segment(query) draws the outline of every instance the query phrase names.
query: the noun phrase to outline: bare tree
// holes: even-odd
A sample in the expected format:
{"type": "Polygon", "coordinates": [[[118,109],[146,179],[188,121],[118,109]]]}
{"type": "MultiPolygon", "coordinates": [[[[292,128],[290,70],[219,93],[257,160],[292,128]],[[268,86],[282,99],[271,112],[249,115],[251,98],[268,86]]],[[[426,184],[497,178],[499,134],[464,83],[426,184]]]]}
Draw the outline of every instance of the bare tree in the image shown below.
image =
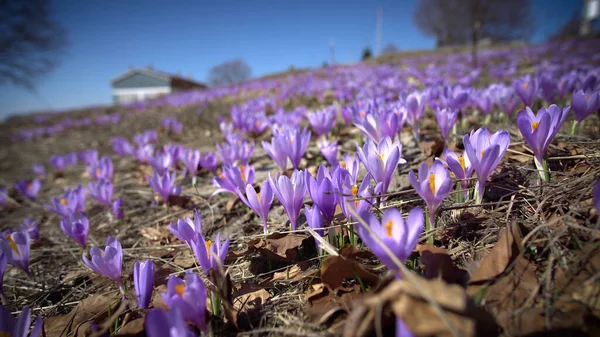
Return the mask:
{"type": "Polygon", "coordinates": [[[243,60],[239,59],[236,59],[228,61],[216,66],[211,69],[208,78],[208,82],[213,86],[230,85],[241,82],[249,80],[251,77],[251,68],[243,60]]]}
{"type": "Polygon", "coordinates": [[[395,44],[389,43],[382,49],[381,54],[393,54],[398,52],[399,51],[395,44]]]}
{"type": "Polygon", "coordinates": [[[495,42],[505,41],[517,39],[527,39],[532,32],[531,0],[420,0],[414,15],[415,23],[423,33],[436,38],[438,47],[451,45],[472,43],[473,61],[477,66],[477,43],[484,38],[489,38],[495,42]]]}
{"type": "Polygon", "coordinates": [[[559,28],[557,32],[552,35],[548,40],[555,41],[560,41],[579,36],[581,24],[581,14],[575,11],[569,21],[567,21],[564,25],[559,28]]]}
{"type": "Polygon", "coordinates": [[[0,84],[10,83],[33,90],[38,79],[53,70],[59,63],[60,57],[67,41],[67,34],[57,23],[52,20],[50,1],[46,0],[21,0],[17,1],[7,0],[0,0],[0,84]]]}
{"type": "Polygon", "coordinates": [[[372,52],[370,47],[368,46],[364,48],[362,52],[361,59],[363,61],[367,60],[371,58],[372,58],[372,52]]]}

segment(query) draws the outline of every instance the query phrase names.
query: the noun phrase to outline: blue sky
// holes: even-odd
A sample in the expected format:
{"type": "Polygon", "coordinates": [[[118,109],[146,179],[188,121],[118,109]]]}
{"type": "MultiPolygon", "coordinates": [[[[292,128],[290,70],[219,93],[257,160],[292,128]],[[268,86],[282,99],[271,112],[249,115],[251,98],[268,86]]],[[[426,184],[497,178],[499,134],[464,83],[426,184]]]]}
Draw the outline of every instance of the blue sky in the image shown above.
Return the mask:
{"type": "MultiPolygon", "coordinates": [[[[358,62],[363,47],[375,45],[376,7],[381,4],[383,11],[383,44],[392,43],[402,50],[433,48],[434,40],[421,34],[413,24],[412,16],[418,0],[362,1],[347,0],[267,1],[211,1],[105,0],[67,1],[53,0],[56,19],[69,32],[69,45],[64,54],[61,65],[38,83],[36,94],[11,86],[0,86],[0,118],[14,113],[38,110],[56,110],[111,102],[110,79],[126,71],[129,66],[143,67],[151,64],[156,69],[172,73],[191,74],[197,81],[205,81],[210,67],[232,58],[242,58],[252,67],[254,77],[284,70],[293,65],[297,67],[317,67],[329,58],[329,41],[335,41],[337,62],[358,62]]],[[[572,13],[580,10],[581,0],[533,0],[536,26],[533,42],[542,41],[570,18],[572,13]]]]}

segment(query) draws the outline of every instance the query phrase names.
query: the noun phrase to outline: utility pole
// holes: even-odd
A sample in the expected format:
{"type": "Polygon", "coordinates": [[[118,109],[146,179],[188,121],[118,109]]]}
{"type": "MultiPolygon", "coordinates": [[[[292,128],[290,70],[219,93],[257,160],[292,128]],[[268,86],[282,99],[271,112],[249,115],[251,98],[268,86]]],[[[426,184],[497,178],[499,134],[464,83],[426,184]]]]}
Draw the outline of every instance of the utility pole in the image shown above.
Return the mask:
{"type": "Polygon", "coordinates": [[[380,4],[377,8],[377,12],[376,31],[376,42],[375,55],[379,55],[381,52],[382,37],[383,19],[383,10],[380,4]]]}
{"type": "Polygon", "coordinates": [[[581,21],[580,30],[580,36],[588,36],[591,32],[591,21],[600,17],[600,0],[585,0],[584,10],[583,17],[581,21]]]}
{"type": "Polygon", "coordinates": [[[333,65],[334,65],[336,61],[335,58],[335,44],[333,39],[330,39],[329,48],[330,46],[330,64],[333,65]]]}

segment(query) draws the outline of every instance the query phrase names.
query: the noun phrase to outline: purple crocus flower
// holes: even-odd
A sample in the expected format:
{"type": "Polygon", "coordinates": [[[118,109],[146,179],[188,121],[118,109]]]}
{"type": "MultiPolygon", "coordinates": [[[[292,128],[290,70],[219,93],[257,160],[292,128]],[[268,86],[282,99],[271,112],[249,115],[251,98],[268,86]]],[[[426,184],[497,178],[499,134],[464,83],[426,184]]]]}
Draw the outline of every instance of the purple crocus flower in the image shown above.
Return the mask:
{"type": "Polygon", "coordinates": [[[170,224],[170,232],[177,238],[183,242],[190,244],[190,242],[196,239],[196,233],[202,233],[202,222],[201,217],[198,211],[194,208],[194,217],[193,222],[188,216],[184,220],[178,219],[175,225],[172,221],[170,224]]]}
{"type": "Polygon", "coordinates": [[[218,161],[217,155],[213,152],[206,152],[205,155],[200,158],[200,166],[213,173],[216,169],[218,161]]]}
{"type": "Polygon", "coordinates": [[[534,153],[536,167],[537,167],[543,180],[549,181],[549,174],[545,160],[545,155],[548,148],[554,137],[559,131],[567,116],[570,109],[570,105],[563,109],[553,104],[547,109],[543,108],[539,109],[536,116],[528,106],[525,111],[520,111],[517,115],[517,124],[524,139],[528,144],[534,153]]]}
{"type": "Polygon", "coordinates": [[[582,89],[574,92],[572,97],[571,104],[573,110],[575,114],[577,121],[580,123],[586,118],[594,112],[600,110],[600,92],[589,92],[585,93],[582,89]]]}
{"type": "Polygon", "coordinates": [[[25,218],[20,226],[21,231],[27,231],[31,239],[38,240],[40,239],[39,233],[38,224],[34,219],[30,218],[25,218]]]}
{"type": "Polygon", "coordinates": [[[72,214],[67,218],[63,218],[60,223],[60,227],[64,234],[79,244],[83,248],[85,249],[87,242],[88,235],[89,229],[89,221],[85,214],[81,213],[77,215],[72,214]]]}
{"type": "Polygon", "coordinates": [[[451,172],[453,172],[457,179],[461,180],[460,183],[464,192],[467,199],[469,194],[468,190],[469,182],[467,179],[471,178],[473,171],[473,167],[467,155],[463,155],[459,156],[452,151],[446,148],[443,153],[446,163],[451,172]]]}
{"type": "Polygon", "coordinates": [[[176,306],[167,311],[164,311],[160,309],[153,309],[148,312],[144,323],[146,333],[148,337],[198,337],[187,324],[181,308],[176,306]]]}
{"type": "Polygon", "coordinates": [[[36,163],[32,165],[32,170],[35,175],[40,178],[45,176],[45,168],[43,164],[39,163],[36,163]]]}
{"type": "Polygon", "coordinates": [[[5,273],[8,262],[8,259],[6,254],[0,249],[0,297],[3,293],[3,281],[4,273],[5,273]]]}
{"type": "Polygon", "coordinates": [[[167,204],[170,195],[179,195],[181,191],[181,185],[176,186],[174,185],[176,178],[176,173],[169,174],[168,172],[162,175],[155,171],[154,170],[152,177],[146,175],[146,179],[148,183],[151,187],[161,198],[167,204]]]}
{"type": "Polygon", "coordinates": [[[500,130],[493,134],[490,134],[487,128],[483,127],[463,136],[465,152],[469,159],[477,176],[477,195],[476,202],[481,204],[485,187],[485,183],[499,163],[503,157],[510,144],[510,134],[506,131],[500,130]]]}
{"type": "Polygon", "coordinates": [[[135,157],[142,163],[147,163],[153,156],[154,150],[154,146],[151,144],[144,144],[146,145],[141,145],[136,149],[135,153],[135,157]]]}
{"type": "Polygon", "coordinates": [[[425,104],[423,95],[415,92],[407,96],[406,101],[406,105],[407,113],[406,117],[407,121],[412,127],[414,133],[418,140],[419,130],[419,123],[424,114],[425,104]]]}
{"type": "Polygon", "coordinates": [[[123,202],[122,198],[118,198],[112,205],[113,214],[117,220],[119,220],[123,219],[124,215],[124,209],[123,202]]]}
{"type": "Polygon", "coordinates": [[[149,259],[141,263],[137,262],[134,264],[133,275],[133,280],[138,304],[138,308],[143,309],[147,309],[151,300],[154,287],[155,269],[154,263],[149,259]]]}
{"type": "Polygon", "coordinates": [[[436,110],[436,115],[438,124],[440,128],[441,133],[443,137],[444,141],[447,141],[450,131],[456,122],[458,115],[458,110],[454,109],[440,109],[439,106],[436,110]]]}
{"type": "Polygon", "coordinates": [[[169,144],[165,144],[163,147],[163,151],[170,154],[172,158],[171,168],[172,167],[174,167],[180,159],[184,151],[184,147],[180,144],[176,144],[170,143],[169,144]]]}
{"type": "Polygon", "coordinates": [[[112,161],[109,157],[105,156],[100,159],[100,160],[93,163],[88,167],[88,172],[93,178],[97,180],[104,179],[111,181],[113,178],[113,165],[112,161]]]}
{"type": "Polygon", "coordinates": [[[200,233],[196,233],[196,239],[190,242],[191,247],[197,259],[205,274],[209,275],[211,268],[220,271],[227,255],[230,243],[230,239],[228,237],[221,245],[220,233],[217,233],[214,244],[211,240],[205,240],[204,236],[200,233]]]}
{"type": "Polygon", "coordinates": [[[89,195],[98,202],[106,208],[111,208],[112,204],[113,184],[109,181],[102,178],[96,182],[89,182],[88,187],[89,195]]]}
{"type": "Polygon", "coordinates": [[[287,213],[291,224],[292,230],[296,230],[298,216],[300,214],[306,193],[305,176],[304,172],[295,170],[292,174],[291,179],[284,175],[278,174],[274,180],[269,173],[269,180],[275,194],[287,213]]]}
{"type": "Polygon", "coordinates": [[[355,112],[353,122],[356,127],[366,136],[378,143],[382,139],[387,136],[393,139],[396,135],[399,125],[398,127],[399,114],[394,113],[399,109],[391,108],[385,108],[375,103],[368,105],[369,109],[366,112],[362,109],[357,112],[355,112]]]}
{"type": "Polygon", "coordinates": [[[29,334],[31,319],[30,307],[24,307],[21,312],[20,316],[16,319],[12,316],[8,307],[2,306],[0,304],[0,336],[13,337],[38,337],[41,335],[43,327],[41,315],[36,317],[34,327],[29,334]]]}
{"type": "Polygon", "coordinates": [[[312,113],[308,113],[307,117],[311,126],[313,130],[319,137],[326,134],[330,132],[335,125],[336,119],[336,107],[332,106],[321,110],[318,110],[312,113]]]}
{"type": "Polygon", "coordinates": [[[148,162],[155,170],[157,172],[161,175],[167,172],[174,162],[172,154],[168,152],[157,151],[154,157],[149,158],[148,162]]]}
{"type": "Polygon", "coordinates": [[[513,86],[518,96],[519,96],[526,106],[531,106],[537,94],[538,88],[538,82],[536,79],[532,79],[529,75],[520,79],[516,79],[513,83],[513,86]]]}
{"type": "MultiPolygon", "coordinates": [[[[81,212],[85,211],[86,190],[83,186],[83,185],[79,184],[75,189],[73,189],[71,193],[75,194],[76,205],[76,209],[81,212]]],[[[69,191],[68,189],[67,192],[69,191]]]]}
{"type": "Polygon", "coordinates": [[[224,165],[247,165],[254,151],[255,142],[250,143],[244,139],[239,139],[232,144],[227,142],[221,144],[217,144],[216,147],[224,165]]]}
{"type": "Polygon", "coordinates": [[[443,200],[448,196],[452,189],[452,183],[447,170],[444,166],[441,160],[437,159],[433,162],[431,169],[424,161],[421,165],[418,172],[418,181],[414,171],[409,172],[409,179],[416,192],[424,199],[429,211],[429,222],[432,229],[435,228],[435,216],[437,209],[443,200]]]}
{"type": "Polygon", "coordinates": [[[144,132],[139,134],[134,135],[133,140],[139,145],[137,146],[142,146],[148,144],[155,143],[157,138],[157,131],[155,130],[148,130],[144,132]]]}
{"type": "Polygon", "coordinates": [[[459,110],[463,108],[468,102],[469,98],[470,90],[463,89],[460,85],[453,86],[455,87],[449,86],[445,86],[441,96],[442,99],[445,103],[447,108],[455,110],[459,110]]]}
{"type": "Polygon", "coordinates": [[[405,220],[397,208],[389,208],[384,213],[380,222],[375,215],[369,212],[360,213],[360,217],[366,222],[360,225],[358,229],[360,237],[366,245],[380,260],[388,269],[398,275],[399,269],[382,247],[371,235],[365,228],[366,224],[370,227],[374,233],[383,243],[403,263],[412,253],[418,242],[424,227],[424,218],[423,211],[419,208],[413,208],[408,214],[405,220]]]}
{"type": "Polygon", "coordinates": [[[78,157],[76,152],[69,152],[71,153],[64,154],[64,162],[67,167],[69,167],[77,165],[78,157]]]}
{"type": "Polygon", "coordinates": [[[172,130],[176,132],[177,133],[181,133],[182,131],[183,124],[178,121],[176,117],[166,117],[162,119],[161,123],[163,127],[167,130],[172,130]]]}
{"type": "Polygon", "coordinates": [[[0,235],[0,248],[7,257],[8,264],[12,265],[22,270],[29,275],[29,261],[31,240],[28,232],[20,230],[19,231],[9,232],[4,232],[2,237],[0,235]]]}
{"type": "Polygon", "coordinates": [[[395,337],[415,337],[415,335],[406,325],[400,317],[396,317],[396,332],[395,337]]]}
{"type": "Polygon", "coordinates": [[[114,152],[121,156],[125,156],[134,154],[135,152],[135,148],[126,140],[122,137],[118,136],[112,139],[112,144],[114,152]]]}
{"type": "Polygon", "coordinates": [[[2,187],[1,189],[0,187],[0,205],[5,206],[6,206],[8,197],[7,190],[7,189],[2,187]]]}
{"type": "Polygon", "coordinates": [[[242,201],[258,215],[263,222],[264,230],[265,235],[268,231],[267,223],[269,211],[271,207],[273,200],[274,196],[272,188],[269,181],[265,180],[261,186],[260,192],[257,194],[252,184],[247,184],[245,188],[245,196],[241,189],[237,188],[238,195],[242,201]]]}
{"type": "Polygon", "coordinates": [[[397,141],[393,142],[389,137],[385,137],[377,146],[373,141],[369,140],[364,144],[363,148],[360,148],[357,144],[357,152],[360,159],[371,175],[377,183],[382,183],[381,192],[383,194],[387,193],[391,180],[396,169],[399,164],[405,164],[406,160],[401,157],[401,144],[397,141]]]}
{"type": "Polygon", "coordinates": [[[297,128],[290,130],[284,131],[285,136],[283,137],[285,146],[282,143],[282,148],[286,149],[285,151],[287,152],[293,168],[297,170],[299,168],[300,162],[305,152],[311,137],[311,133],[305,128],[301,131],[297,128]]]}
{"type": "Polygon", "coordinates": [[[109,236],[106,244],[105,251],[97,247],[91,247],[90,252],[90,260],[84,254],[82,257],[84,264],[97,273],[105,276],[116,282],[121,287],[123,286],[122,275],[122,248],[120,242],[116,239],[110,236],[109,236]]]}
{"type": "Polygon", "coordinates": [[[315,204],[318,205],[326,221],[326,225],[330,225],[333,219],[340,195],[341,192],[336,188],[334,186],[333,180],[327,169],[322,165],[320,165],[316,179],[307,171],[305,171],[305,180],[307,187],[308,193],[315,204]]]}
{"type": "Polygon", "coordinates": [[[318,143],[321,153],[330,164],[334,166],[338,164],[337,157],[338,149],[337,140],[333,141],[332,141],[325,139],[319,139],[318,143]]]}
{"type": "Polygon", "coordinates": [[[213,184],[219,188],[210,196],[212,197],[220,193],[229,192],[237,195],[237,189],[243,190],[247,184],[254,184],[255,169],[253,165],[245,166],[247,165],[241,165],[237,167],[227,165],[223,167],[223,173],[219,176],[212,179],[213,184]]]}
{"type": "Polygon", "coordinates": [[[201,157],[201,152],[197,149],[185,149],[183,155],[180,159],[186,168],[188,173],[192,178],[195,182],[195,179],[200,161],[201,157]]]}
{"type": "Polygon", "coordinates": [[[53,197],[51,201],[52,205],[45,204],[45,207],[52,212],[57,214],[63,217],[68,217],[74,213],[78,210],[78,197],[77,193],[72,190],[68,189],[65,193],[62,198],[53,197]]]}
{"type": "Polygon", "coordinates": [[[358,176],[358,173],[360,169],[360,160],[359,156],[355,153],[354,155],[344,154],[343,161],[339,162],[340,166],[347,170],[347,171],[350,175],[353,184],[356,184],[358,176]]]}
{"type": "Polygon", "coordinates": [[[95,163],[98,162],[98,151],[95,149],[87,149],[77,153],[77,158],[83,162],[86,165],[90,166],[95,163]]]}
{"type": "Polygon", "coordinates": [[[41,188],[41,181],[38,179],[34,179],[29,182],[23,179],[21,179],[16,183],[14,187],[16,191],[33,201],[35,200],[41,188]]]}
{"type": "MultiPolygon", "coordinates": [[[[325,228],[322,214],[317,204],[313,205],[313,207],[305,206],[305,214],[307,221],[308,226],[313,229],[320,235],[324,236],[325,232],[325,228]]],[[[319,243],[315,238],[315,242],[319,251],[321,250],[319,243]]]]}
{"type": "Polygon", "coordinates": [[[263,141],[261,143],[264,150],[271,159],[274,160],[281,170],[284,171],[287,169],[288,158],[288,154],[286,150],[288,148],[282,147],[282,143],[283,144],[277,136],[273,136],[270,143],[263,141]]]}
{"type": "MultiPolygon", "coordinates": [[[[198,275],[194,274],[191,270],[187,270],[185,277],[185,282],[181,279],[172,275],[167,282],[167,292],[161,294],[163,300],[170,310],[181,310],[184,319],[191,322],[201,330],[206,332],[206,325],[205,318],[206,308],[207,290],[204,284],[198,275]]],[[[164,334],[159,336],[172,336],[173,329],[169,330],[170,334],[164,334]]],[[[181,326],[179,330],[185,330],[181,326]]]]}
{"type": "MultiPolygon", "coordinates": [[[[360,214],[371,209],[373,205],[372,191],[370,174],[367,174],[361,184],[357,187],[356,183],[351,181],[349,175],[346,179],[341,188],[343,197],[340,200],[340,206],[347,219],[350,219],[351,215],[350,209],[354,210],[355,213],[360,214]],[[358,198],[362,200],[354,200],[358,198]]],[[[374,189],[375,194],[380,189],[381,183],[374,189]]]]}

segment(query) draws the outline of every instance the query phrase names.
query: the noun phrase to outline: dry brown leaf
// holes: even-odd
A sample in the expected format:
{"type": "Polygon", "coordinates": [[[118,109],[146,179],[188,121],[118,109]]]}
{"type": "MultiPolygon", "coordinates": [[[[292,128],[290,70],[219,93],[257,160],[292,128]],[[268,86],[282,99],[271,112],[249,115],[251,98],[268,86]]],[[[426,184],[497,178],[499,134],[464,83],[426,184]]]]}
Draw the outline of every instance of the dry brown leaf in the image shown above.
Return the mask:
{"type": "Polygon", "coordinates": [[[151,241],[153,245],[157,245],[164,241],[169,237],[170,233],[166,226],[164,226],[157,229],[153,227],[145,227],[141,229],[140,230],[140,234],[147,239],[151,241]]]}
{"type": "Polygon", "coordinates": [[[191,253],[189,249],[180,252],[176,255],[174,260],[173,261],[174,264],[181,267],[185,269],[195,266],[196,262],[196,256],[191,253]]]}
{"type": "Polygon", "coordinates": [[[419,252],[421,262],[425,268],[425,273],[424,275],[426,279],[440,278],[451,284],[459,284],[465,288],[469,278],[468,272],[455,266],[452,259],[447,253],[446,249],[434,246],[433,244],[428,242],[428,243],[418,246],[415,251],[419,252]]]}
{"type": "Polygon", "coordinates": [[[472,277],[467,291],[470,295],[481,299],[488,310],[499,317],[502,312],[506,313],[503,320],[499,319],[499,323],[505,328],[520,320],[516,312],[524,307],[530,296],[534,296],[538,289],[538,283],[534,265],[522,256],[522,238],[517,224],[513,223],[512,225],[501,230],[498,241],[488,255],[483,258],[479,267],[472,277]]]}
{"type": "Polygon", "coordinates": [[[356,302],[353,310],[347,320],[344,332],[344,337],[356,337],[375,336],[376,320],[381,324],[384,335],[393,334],[395,321],[395,317],[400,317],[409,329],[417,336],[453,336],[452,332],[433,307],[421,294],[421,290],[429,293],[440,307],[444,314],[452,323],[460,335],[467,337],[474,336],[498,336],[499,328],[492,317],[483,308],[477,307],[467,295],[464,289],[457,285],[449,285],[439,279],[427,280],[415,275],[418,281],[416,286],[406,280],[395,280],[378,293],[366,295],[356,302]]]}
{"type": "Polygon", "coordinates": [[[341,333],[341,326],[332,324],[346,317],[355,300],[360,296],[360,287],[356,285],[350,288],[345,288],[339,289],[335,292],[329,291],[328,287],[321,283],[311,285],[308,290],[306,296],[308,304],[303,308],[311,322],[334,328],[332,333],[341,333]]]}
{"type": "Polygon", "coordinates": [[[342,255],[338,256],[329,256],[324,259],[321,265],[320,274],[322,282],[332,290],[338,289],[342,284],[345,279],[353,279],[359,277],[364,282],[371,284],[376,284],[381,280],[378,276],[368,271],[356,260],[349,257],[347,258],[342,255]]]}
{"type": "Polygon", "coordinates": [[[304,234],[290,233],[276,233],[269,234],[266,238],[258,238],[253,240],[248,243],[248,252],[258,251],[259,252],[268,258],[279,261],[290,262],[295,261],[297,256],[297,249],[302,245],[304,241],[311,238],[310,236],[304,234]]]}
{"type": "Polygon", "coordinates": [[[143,335],[145,318],[138,318],[129,322],[121,327],[117,332],[115,336],[118,337],[124,337],[139,336],[143,335]]]}
{"type": "Polygon", "coordinates": [[[70,313],[65,315],[52,317],[45,319],[44,323],[46,334],[49,337],[67,335],[72,332],[78,331],[79,326],[92,319],[98,319],[107,316],[107,311],[110,304],[114,309],[118,304],[120,300],[118,294],[115,293],[111,295],[103,294],[92,295],[79,303],[76,307],[72,309],[70,313]]]}
{"type": "Polygon", "coordinates": [[[232,199],[229,199],[227,203],[226,204],[225,209],[226,213],[231,213],[231,212],[236,204],[237,204],[239,200],[240,202],[240,198],[236,196],[232,199]]]}
{"type": "Polygon", "coordinates": [[[279,272],[275,272],[270,280],[266,280],[263,284],[270,284],[274,282],[286,281],[287,282],[295,282],[301,280],[305,278],[314,276],[317,272],[317,268],[310,268],[309,270],[310,264],[308,263],[299,263],[287,268],[286,270],[279,272]]]}

